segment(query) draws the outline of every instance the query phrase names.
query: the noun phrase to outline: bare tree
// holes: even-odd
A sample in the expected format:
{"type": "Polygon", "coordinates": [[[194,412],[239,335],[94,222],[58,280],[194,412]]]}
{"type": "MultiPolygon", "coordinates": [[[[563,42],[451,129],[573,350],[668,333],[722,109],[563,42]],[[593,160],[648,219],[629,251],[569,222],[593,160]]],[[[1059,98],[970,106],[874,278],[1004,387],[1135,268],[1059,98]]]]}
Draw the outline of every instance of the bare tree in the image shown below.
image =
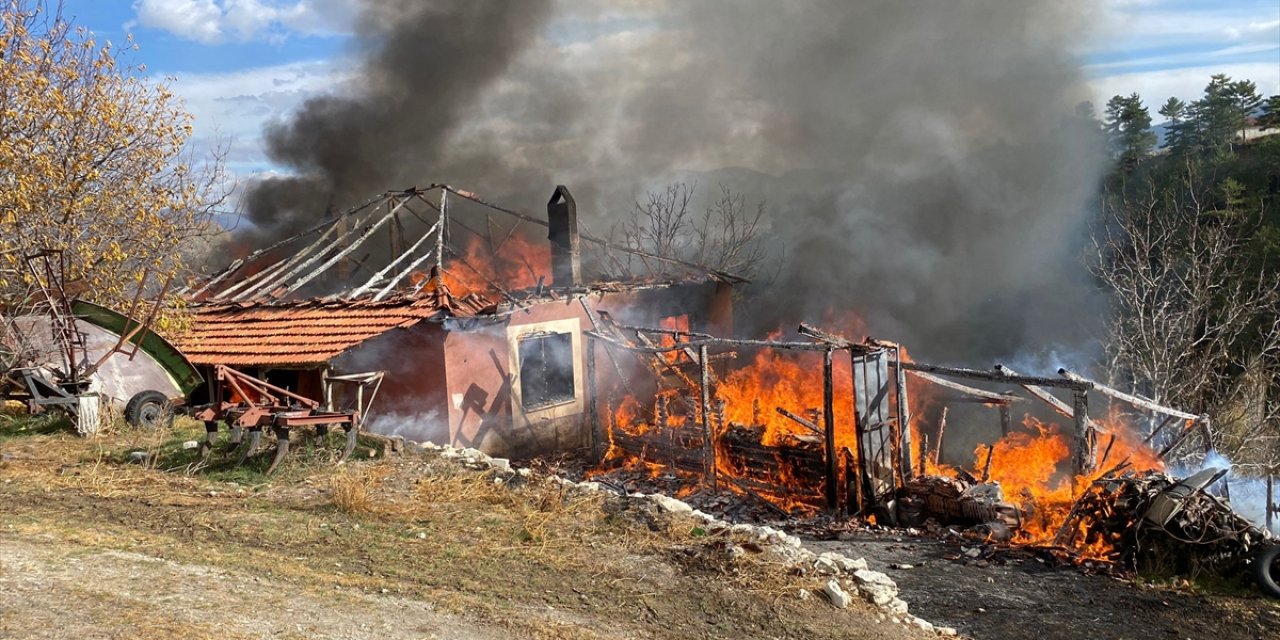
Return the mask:
{"type": "MultiPolygon", "coordinates": [[[[1211,416],[1215,428],[1211,445],[1238,463],[1265,467],[1280,462],[1280,409],[1274,399],[1280,366],[1280,281],[1274,271],[1250,265],[1247,242],[1262,220],[1260,214],[1237,206],[1230,180],[1224,182],[1220,192],[1212,192],[1190,164],[1179,180],[1161,187],[1149,178],[1139,193],[1111,194],[1104,203],[1105,221],[1094,233],[1095,274],[1113,296],[1115,315],[1106,339],[1111,380],[1162,402],[1211,416]]],[[[1182,455],[1191,455],[1196,448],[1184,446],[1182,455]]]]}
{"type": "MultiPolygon", "coordinates": [[[[711,269],[751,279],[765,273],[769,267],[768,254],[763,235],[767,221],[767,206],[762,200],[750,208],[743,195],[721,185],[719,197],[700,212],[694,207],[696,186],[685,183],[675,183],[658,192],[650,192],[645,202],[636,202],[633,218],[621,225],[622,244],[638,252],[699,264],[711,269]]],[[[668,275],[673,265],[668,263],[630,256],[621,260],[615,260],[615,268],[633,274],[640,268],[654,275],[668,275]]]]}

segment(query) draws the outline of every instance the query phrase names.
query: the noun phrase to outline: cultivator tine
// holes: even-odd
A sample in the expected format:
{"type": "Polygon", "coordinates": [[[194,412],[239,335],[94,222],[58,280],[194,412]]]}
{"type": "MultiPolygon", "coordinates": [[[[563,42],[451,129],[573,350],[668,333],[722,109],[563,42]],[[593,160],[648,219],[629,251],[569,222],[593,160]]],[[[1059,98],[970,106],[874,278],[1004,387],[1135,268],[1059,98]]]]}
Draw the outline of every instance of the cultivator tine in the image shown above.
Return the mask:
{"type": "Polygon", "coordinates": [[[207,458],[214,447],[217,437],[218,425],[216,421],[205,421],[206,436],[204,441],[200,444],[199,451],[200,458],[207,458]]]}
{"type": "Polygon", "coordinates": [[[242,447],[236,465],[243,465],[251,453],[257,449],[261,442],[261,427],[250,427],[249,432],[250,438],[248,444],[242,447]]]}
{"type": "Polygon", "coordinates": [[[320,424],[322,425],[316,425],[314,430],[310,430],[304,431],[305,442],[309,445],[319,448],[323,448],[327,446],[328,425],[320,424]]]}
{"type": "Polygon", "coordinates": [[[353,424],[349,424],[345,426],[346,432],[346,442],[342,453],[339,459],[339,463],[344,462],[348,459],[353,452],[357,444],[358,432],[357,426],[353,424]]]}
{"type": "Polygon", "coordinates": [[[232,425],[230,429],[230,436],[227,448],[228,451],[232,451],[239,447],[242,443],[244,430],[241,426],[232,425]]]}
{"type": "Polygon", "coordinates": [[[286,427],[273,427],[273,432],[277,441],[276,451],[273,460],[266,473],[271,474],[285,457],[288,453],[289,449],[289,429],[286,427]]]}

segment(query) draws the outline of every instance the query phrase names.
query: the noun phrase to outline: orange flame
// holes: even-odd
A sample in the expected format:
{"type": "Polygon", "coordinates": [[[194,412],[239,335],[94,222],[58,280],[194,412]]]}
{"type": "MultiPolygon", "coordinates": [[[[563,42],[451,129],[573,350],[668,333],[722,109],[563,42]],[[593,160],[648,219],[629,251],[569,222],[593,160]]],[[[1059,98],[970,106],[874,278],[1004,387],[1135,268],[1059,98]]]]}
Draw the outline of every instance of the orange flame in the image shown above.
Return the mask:
{"type": "Polygon", "coordinates": [[[520,290],[538,286],[540,280],[549,286],[550,263],[550,247],[544,242],[536,242],[516,233],[497,246],[495,251],[491,251],[486,241],[478,236],[471,236],[462,255],[450,260],[446,258],[444,283],[455,296],[493,291],[496,286],[506,290],[520,290]]]}
{"type": "MultiPolygon", "coordinates": [[[[1070,473],[1071,446],[1059,426],[1041,421],[1029,415],[1023,419],[1029,432],[1012,432],[993,445],[990,479],[999,483],[1007,500],[1021,506],[1030,516],[1021,529],[1021,540],[1025,542],[1047,542],[1056,534],[1066,520],[1073,503],[1092,483],[1121,462],[1127,462],[1134,471],[1163,470],[1164,466],[1154,450],[1144,444],[1122,414],[1114,410],[1108,417],[1095,421],[1108,432],[1098,437],[1096,468],[1090,473],[1072,477],[1070,473]]],[[[1083,549],[1077,549],[1085,557],[1104,559],[1114,550],[1103,540],[1093,540],[1083,549]]],[[[974,468],[980,470],[986,464],[987,446],[979,446],[975,451],[974,468]]]]}

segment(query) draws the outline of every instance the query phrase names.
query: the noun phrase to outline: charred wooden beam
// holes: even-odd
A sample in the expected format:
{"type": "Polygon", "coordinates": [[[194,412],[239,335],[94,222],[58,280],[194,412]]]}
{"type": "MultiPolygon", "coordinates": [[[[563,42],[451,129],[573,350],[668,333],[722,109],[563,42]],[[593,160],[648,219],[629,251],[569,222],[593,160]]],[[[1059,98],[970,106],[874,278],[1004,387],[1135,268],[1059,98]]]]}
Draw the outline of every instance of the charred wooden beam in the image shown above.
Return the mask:
{"type": "Polygon", "coordinates": [[[901,366],[910,371],[916,371],[950,377],[1022,385],[1030,385],[1074,389],[1090,389],[1090,385],[1060,378],[1053,378],[1000,373],[1001,366],[997,364],[997,373],[992,372],[914,362],[902,362],[901,366]]]}
{"type": "MultiPolygon", "coordinates": [[[[896,404],[896,412],[899,453],[900,457],[899,464],[900,480],[903,484],[912,477],[913,462],[911,458],[911,436],[909,403],[905,369],[895,366],[896,404]]],[[[894,363],[900,362],[902,358],[902,347],[895,345],[893,349],[894,363]]]]}
{"type": "Polygon", "coordinates": [[[1175,416],[1166,416],[1156,428],[1155,428],[1143,439],[1142,444],[1146,445],[1151,442],[1154,438],[1178,418],[1175,416]]]}
{"type": "Polygon", "coordinates": [[[862,353],[873,353],[881,350],[881,347],[853,342],[836,334],[830,333],[806,323],[801,323],[798,329],[799,333],[819,341],[837,349],[854,351],[862,353]]]}
{"type": "Polygon", "coordinates": [[[776,407],[777,413],[794,421],[806,428],[816,435],[823,436],[825,431],[815,423],[789,411],[782,407],[776,407]]]}
{"type": "Polygon", "coordinates": [[[1104,394],[1121,400],[1140,408],[1170,416],[1191,420],[1198,420],[1200,416],[1177,410],[1160,404],[1148,398],[1124,392],[1083,377],[1065,368],[1060,368],[1057,373],[1067,379],[1092,385],[1092,389],[1104,394]]]}
{"type": "Polygon", "coordinates": [[[596,361],[596,340],[588,337],[587,342],[586,356],[587,398],[588,423],[591,435],[592,458],[597,466],[602,463],[605,453],[605,435],[601,427],[598,412],[598,399],[596,361]]]}
{"type": "Polygon", "coordinates": [[[1207,422],[1207,419],[1199,420],[1188,420],[1185,426],[1174,439],[1157,454],[1159,458],[1163,459],[1183,444],[1196,429],[1200,426],[1202,422],[1207,422]]]}
{"type": "MultiPolygon", "coordinates": [[[[961,384],[927,372],[911,370],[911,375],[936,385],[959,392],[987,403],[1001,405],[1005,405],[1015,402],[1021,402],[1025,400],[1009,392],[1003,394],[980,389],[961,384]]],[[[901,368],[905,370],[906,366],[901,368]]]]}
{"type": "Polygon", "coordinates": [[[292,293],[323,273],[358,248],[401,209],[407,204],[408,199],[401,201],[386,214],[371,225],[367,227],[361,235],[355,239],[351,245],[339,251],[310,273],[294,281],[285,288],[284,293],[292,293]]]}
{"type": "Polygon", "coordinates": [[[656,346],[650,347],[638,346],[622,341],[603,333],[593,332],[596,337],[616,347],[636,353],[667,353],[688,348],[700,347],[704,345],[711,347],[719,346],[726,347],[748,347],[771,348],[788,350],[825,351],[831,348],[825,344],[806,342],[791,342],[760,340],[726,339],[698,339],[667,346],[656,346]]]}
{"type": "MultiPolygon", "coordinates": [[[[1071,407],[1041,387],[1042,385],[1024,382],[1016,382],[1033,395],[1047,404],[1062,416],[1069,418],[1074,418],[1074,413],[1071,407]]],[[[994,369],[1000,374],[1005,376],[1012,381],[1013,378],[1021,377],[1015,372],[1002,364],[997,364],[994,369]]],[[[1079,391],[1082,389],[1072,388],[1073,391],[1079,391]]]]}
{"type": "Polygon", "coordinates": [[[713,492],[718,491],[716,474],[715,445],[711,425],[711,385],[707,346],[703,345],[699,349],[700,389],[702,416],[702,423],[704,434],[704,454],[705,474],[710,480],[713,492]]]}
{"type": "Polygon", "coordinates": [[[661,328],[643,327],[615,322],[615,325],[619,328],[626,331],[651,333],[663,335],[670,335],[674,337],[695,337],[711,339],[716,339],[713,335],[704,333],[661,328]]]}
{"type": "Polygon", "coordinates": [[[823,367],[823,415],[825,440],[827,504],[828,510],[834,514],[839,505],[838,485],[838,466],[835,433],[833,377],[833,350],[829,349],[824,352],[823,367]]]}
{"type": "Polygon", "coordinates": [[[940,417],[936,443],[934,461],[935,465],[941,465],[941,456],[947,422],[948,407],[944,406],[940,417]]]}
{"type": "Polygon", "coordinates": [[[1094,469],[1095,463],[1096,434],[1097,432],[1088,416],[1087,393],[1082,390],[1076,390],[1073,394],[1074,405],[1073,409],[1076,446],[1074,470],[1077,476],[1090,472],[1094,469]]]}
{"type": "MultiPolygon", "coordinates": [[[[370,279],[360,286],[346,294],[346,298],[356,298],[368,291],[378,284],[385,281],[387,275],[403,261],[414,253],[431,238],[432,234],[436,233],[439,228],[439,222],[420,236],[418,240],[407,249],[400,253],[383,268],[373,275],[370,279]]],[[[407,268],[390,279],[384,291],[389,291],[406,275],[412,271],[422,261],[415,261],[407,268]]]]}
{"type": "Polygon", "coordinates": [[[929,449],[929,440],[927,434],[922,434],[920,446],[918,452],[918,476],[924,476],[927,472],[927,457],[929,449]]]}

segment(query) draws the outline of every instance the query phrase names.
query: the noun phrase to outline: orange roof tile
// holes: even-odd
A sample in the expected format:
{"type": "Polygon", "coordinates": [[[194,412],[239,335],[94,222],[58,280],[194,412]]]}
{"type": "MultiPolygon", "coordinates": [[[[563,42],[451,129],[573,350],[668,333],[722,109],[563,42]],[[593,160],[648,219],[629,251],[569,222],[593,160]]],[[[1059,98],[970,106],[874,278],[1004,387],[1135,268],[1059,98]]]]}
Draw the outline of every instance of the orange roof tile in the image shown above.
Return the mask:
{"type": "Polygon", "coordinates": [[[471,295],[458,299],[449,295],[447,289],[415,298],[403,298],[379,302],[335,300],[315,300],[275,303],[204,303],[191,306],[193,316],[191,329],[174,342],[194,364],[257,365],[302,365],[323,363],[372,338],[397,328],[407,328],[440,314],[467,317],[492,311],[493,304],[479,296],[471,295]]]}

